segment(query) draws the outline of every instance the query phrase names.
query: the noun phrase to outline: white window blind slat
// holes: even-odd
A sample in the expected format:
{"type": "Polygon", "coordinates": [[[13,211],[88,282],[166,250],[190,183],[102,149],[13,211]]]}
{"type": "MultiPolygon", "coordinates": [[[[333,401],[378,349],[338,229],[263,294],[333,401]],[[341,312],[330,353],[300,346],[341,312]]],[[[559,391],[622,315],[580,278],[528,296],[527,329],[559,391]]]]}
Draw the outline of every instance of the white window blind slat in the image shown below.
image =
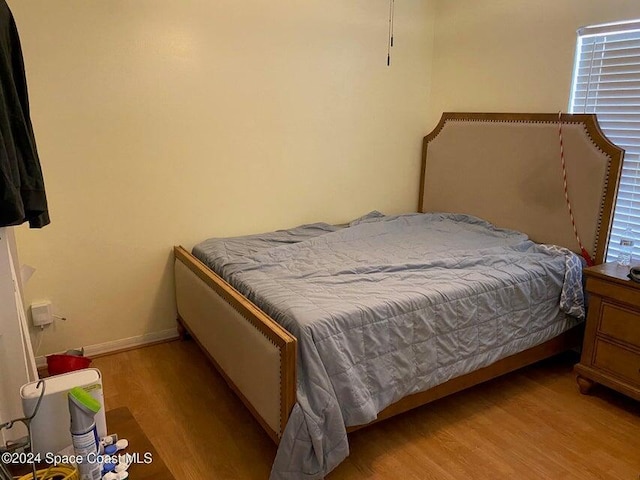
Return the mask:
{"type": "Polygon", "coordinates": [[[631,232],[634,242],[634,259],[640,261],[640,21],[631,21],[579,29],[569,111],[573,113],[596,113],[601,127],[609,139],[626,150],[606,261],[615,261],[619,253],[620,240],[631,232]]]}
{"type": "Polygon", "coordinates": [[[606,58],[612,60],[618,57],[622,57],[632,55],[637,52],[638,48],[640,48],[640,41],[634,41],[630,42],[619,42],[614,46],[613,42],[601,43],[589,46],[584,46],[583,52],[589,56],[584,56],[578,61],[583,62],[588,62],[593,58],[600,59],[605,57],[604,53],[607,53],[606,58]]]}
{"type": "Polygon", "coordinates": [[[636,71],[626,72],[600,72],[599,69],[593,68],[591,72],[587,74],[583,74],[584,81],[588,82],[591,86],[600,82],[611,83],[632,81],[638,78],[637,74],[640,68],[636,71]]]}
{"type": "Polygon", "coordinates": [[[595,50],[589,53],[590,58],[586,58],[578,62],[580,67],[586,67],[591,65],[598,66],[615,66],[624,65],[626,59],[640,56],[640,42],[639,42],[627,48],[618,50],[607,50],[606,52],[603,50],[595,50]]]}
{"type": "MultiPolygon", "coordinates": [[[[627,88],[635,88],[637,84],[633,79],[626,79],[618,78],[611,81],[604,81],[601,78],[597,87],[594,87],[602,90],[620,90],[622,91],[627,88]]],[[[589,91],[589,84],[590,82],[588,78],[580,78],[576,89],[589,91]]]]}
{"type": "Polygon", "coordinates": [[[611,126],[608,126],[608,132],[607,137],[612,140],[616,139],[613,143],[619,144],[620,139],[629,136],[636,136],[640,135],[640,125],[636,128],[630,127],[626,128],[613,126],[617,123],[615,122],[611,122],[611,126]]]}
{"type": "MultiPolygon", "coordinates": [[[[640,87],[631,85],[623,85],[619,83],[611,85],[601,85],[598,89],[599,95],[603,98],[619,98],[640,97],[640,87]]],[[[586,87],[579,87],[574,90],[575,99],[580,100],[585,100],[590,92],[586,87]]]]}
{"type": "MultiPolygon", "coordinates": [[[[634,120],[637,115],[630,113],[621,112],[611,113],[600,113],[594,110],[591,106],[588,110],[581,109],[577,109],[573,110],[573,113],[595,113],[598,115],[598,119],[601,124],[610,121],[620,122],[624,122],[628,120],[634,120]]],[[[603,129],[606,132],[607,131],[603,129]]]]}
{"type": "Polygon", "coordinates": [[[640,105],[640,99],[614,99],[599,98],[595,99],[589,99],[586,101],[580,102],[590,108],[591,106],[601,108],[607,110],[617,110],[621,109],[635,113],[635,109],[636,111],[640,105]]]}
{"type": "MultiPolygon", "coordinates": [[[[636,65],[621,64],[605,63],[601,61],[600,61],[578,67],[578,75],[586,78],[590,76],[592,77],[595,75],[604,77],[611,76],[630,75],[632,76],[640,70],[640,66],[636,65]]],[[[633,60],[637,60],[638,57],[629,57],[633,60]]]]}
{"type": "Polygon", "coordinates": [[[575,89],[575,94],[588,95],[595,92],[600,92],[611,96],[613,95],[623,97],[633,97],[637,92],[639,87],[635,79],[623,78],[622,76],[608,77],[601,75],[594,74],[584,78],[578,78],[578,82],[575,89]]]}

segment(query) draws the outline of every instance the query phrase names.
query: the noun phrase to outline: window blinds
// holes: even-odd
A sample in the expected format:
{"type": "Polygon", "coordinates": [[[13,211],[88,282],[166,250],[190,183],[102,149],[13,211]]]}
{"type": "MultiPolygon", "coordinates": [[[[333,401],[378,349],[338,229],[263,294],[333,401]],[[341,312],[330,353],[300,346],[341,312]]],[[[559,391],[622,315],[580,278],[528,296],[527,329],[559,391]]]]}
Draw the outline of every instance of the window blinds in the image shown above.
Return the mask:
{"type": "Polygon", "coordinates": [[[631,235],[635,244],[633,255],[635,260],[640,259],[640,40],[640,21],[587,27],[579,30],[574,71],[569,109],[571,113],[596,113],[602,129],[610,140],[625,150],[622,175],[615,210],[612,230],[607,257],[607,261],[615,261],[620,253],[620,239],[631,235]]]}

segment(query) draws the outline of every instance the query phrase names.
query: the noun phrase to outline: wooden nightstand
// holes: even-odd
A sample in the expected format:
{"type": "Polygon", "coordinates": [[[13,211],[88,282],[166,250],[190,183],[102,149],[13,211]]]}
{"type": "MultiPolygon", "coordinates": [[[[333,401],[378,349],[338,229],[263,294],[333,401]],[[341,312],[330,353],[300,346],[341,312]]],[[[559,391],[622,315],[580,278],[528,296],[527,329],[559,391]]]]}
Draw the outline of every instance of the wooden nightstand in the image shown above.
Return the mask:
{"type": "Polygon", "coordinates": [[[589,305],[581,361],[574,367],[577,374],[577,380],[581,393],[586,394],[595,383],[600,383],[640,401],[640,283],[633,282],[627,278],[629,267],[623,267],[612,262],[585,269],[586,289],[589,294],[589,305]]]}

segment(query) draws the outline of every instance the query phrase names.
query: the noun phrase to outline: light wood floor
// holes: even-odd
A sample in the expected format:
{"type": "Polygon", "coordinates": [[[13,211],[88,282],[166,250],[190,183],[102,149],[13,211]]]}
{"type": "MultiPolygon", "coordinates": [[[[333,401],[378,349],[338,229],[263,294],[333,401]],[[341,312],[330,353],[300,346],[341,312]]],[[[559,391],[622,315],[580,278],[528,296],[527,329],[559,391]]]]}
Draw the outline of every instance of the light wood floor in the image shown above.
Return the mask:
{"type": "MultiPolygon", "coordinates": [[[[351,455],[329,476],[327,480],[396,479],[510,479],[640,479],[640,404],[603,388],[596,388],[593,396],[583,396],[578,393],[572,369],[575,356],[567,355],[520,371],[354,433],[350,435],[351,455]]],[[[95,359],[93,365],[102,371],[107,410],[127,405],[177,479],[267,479],[276,448],[192,341],[177,341],[95,359]]]]}

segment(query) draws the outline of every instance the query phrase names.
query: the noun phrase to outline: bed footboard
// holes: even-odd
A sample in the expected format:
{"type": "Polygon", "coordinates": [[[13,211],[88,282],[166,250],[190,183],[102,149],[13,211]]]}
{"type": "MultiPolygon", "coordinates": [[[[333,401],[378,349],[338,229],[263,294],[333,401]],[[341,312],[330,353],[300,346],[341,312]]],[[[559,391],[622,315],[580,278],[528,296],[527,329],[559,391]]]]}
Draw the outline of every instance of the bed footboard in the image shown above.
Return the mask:
{"type": "Polygon", "coordinates": [[[219,372],[275,442],[279,442],[295,400],[296,339],[232,287],[183,248],[178,246],[174,248],[174,259],[177,306],[179,318],[182,324],[208,355],[219,372]]]}

